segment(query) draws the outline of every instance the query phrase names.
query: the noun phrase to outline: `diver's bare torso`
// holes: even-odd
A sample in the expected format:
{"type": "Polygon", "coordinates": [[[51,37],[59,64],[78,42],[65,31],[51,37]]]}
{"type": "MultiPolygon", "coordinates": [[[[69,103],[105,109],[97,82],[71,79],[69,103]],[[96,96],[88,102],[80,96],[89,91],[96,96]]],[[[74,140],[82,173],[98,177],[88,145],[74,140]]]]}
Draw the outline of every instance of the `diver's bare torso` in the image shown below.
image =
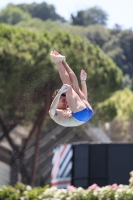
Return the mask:
{"type": "Polygon", "coordinates": [[[50,111],[49,113],[52,119],[57,123],[62,126],[68,127],[72,127],[82,125],[84,122],[79,121],[73,117],[70,109],[63,110],[57,109],[56,108],[56,112],[54,116],[51,116],[50,111]]]}

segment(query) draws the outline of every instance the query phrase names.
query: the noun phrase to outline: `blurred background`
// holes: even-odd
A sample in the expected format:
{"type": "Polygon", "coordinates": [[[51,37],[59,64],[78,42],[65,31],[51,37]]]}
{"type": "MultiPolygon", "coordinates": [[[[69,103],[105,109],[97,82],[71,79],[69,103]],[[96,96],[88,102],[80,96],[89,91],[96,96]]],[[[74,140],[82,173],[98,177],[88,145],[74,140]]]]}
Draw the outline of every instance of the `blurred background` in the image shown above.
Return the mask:
{"type": "Polygon", "coordinates": [[[72,0],[65,2],[60,0],[38,1],[6,0],[0,3],[0,150],[0,178],[1,176],[0,185],[14,184],[19,181],[33,186],[50,184],[50,176],[51,176],[53,149],[60,145],[65,143],[82,142],[91,142],[112,143],[116,142],[125,143],[133,143],[133,58],[132,54],[133,50],[133,23],[132,25],[133,14],[132,10],[133,2],[130,0],[115,1],[95,0],[89,2],[85,0],[80,1],[72,0]],[[79,79],[80,71],[83,68],[87,73],[88,99],[94,110],[94,116],[89,122],[79,127],[68,128],[60,126],[51,120],[48,113],[53,91],[61,86],[61,82],[56,68],[53,62],[50,58],[49,54],[52,49],[55,49],[65,56],[69,64],[79,79]]]}

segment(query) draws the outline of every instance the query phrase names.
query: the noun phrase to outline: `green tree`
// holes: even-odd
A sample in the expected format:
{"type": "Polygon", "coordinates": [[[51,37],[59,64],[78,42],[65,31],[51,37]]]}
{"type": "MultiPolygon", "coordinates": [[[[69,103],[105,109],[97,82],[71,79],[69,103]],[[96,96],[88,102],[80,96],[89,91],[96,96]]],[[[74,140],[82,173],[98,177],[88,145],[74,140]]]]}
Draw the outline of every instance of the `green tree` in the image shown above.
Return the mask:
{"type": "Polygon", "coordinates": [[[122,88],[127,88],[132,89],[132,81],[128,74],[127,74],[123,76],[123,79],[122,88]]]}
{"type": "Polygon", "coordinates": [[[133,31],[129,30],[125,30],[123,31],[119,31],[118,34],[116,34],[112,33],[111,39],[104,44],[103,49],[105,53],[110,56],[123,72],[124,75],[127,74],[132,78],[133,74],[133,60],[132,56],[133,46],[133,31]]]}
{"type": "Polygon", "coordinates": [[[97,112],[100,117],[101,121],[108,122],[109,122],[113,119],[119,119],[132,120],[133,118],[133,106],[132,102],[133,98],[133,92],[130,90],[126,88],[126,89],[120,91],[116,91],[111,97],[102,102],[98,104],[97,108],[97,112]]]}
{"type": "Polygon", "coordinates": [[[96,25],[92,25],[88,26],[83,30],[84,34],[85,37],[92,43],[100,46],[100,48],[103,48],[104,44],[110,40],[111,36],[109,29],[108,30],[105,26],[97,24],[96,25]]]}
{"type": "Polygon", "coordinates": [[[124,89],[125,90],[117,91],[109,98],[97,105],[97,108],[96,115],[100,122],[100,123],[105,130],[105,125],[107,121],[109,125],[109,128],[108,133],[112,141],[116,141],[131,142],[133,141],[132,127],[133,121],[133,106],[132,102],[133,96],[133,92],[130,90],[126,88],[124,89]]]}
{"type": "Polygon", "coordinates": [[[44,3],[36,4],[38,3],[26,4],[19,4],[15,6],[18,7],[24,11],[25,12],[26,12],[30,13],[33,18],[36,17],[34,18],[39,18],[43,20],[45,20],[49,19],[54,20],[52,21],[58,20],[62,22],[65,22],[65,19],[56,13],[55,8],[53,5],[48,5],[47,3],[43,2],[44,3]]]}
{"type": "Polygon", "coordinates": [[[132,80],[131,85],[131,89],[133,92],[133,76],[132,78],[131,82],[132,80]]]}
{"type": "Polygon", "coordinates": [[[0,12],[0,22],[9,24],[14,25],[21,21],[25,21],[31,18],[30,14],[23,12],[20,8],[16,7],[15,7],[11,4],[10,3],[7,7],[0,12]]]}
{"type": "Polygon", "coordinates": [[[44,21],[38,18],[31,18],[26,21],[21,21],[15,25],[18,27],[21,27],[32,30],[42,33],[45,31],[51,32],[51,36],[52,35],[59,29],[63,29],[62,26],[64,26],[57,21],[48,20],[44,21]]]}
{"type": "Polygon", "coordinates": [[[107,13],[99,7],[97,6],[90,8],[86,10],[84,10],[78,11],[76,16],[72,15],[74,14],[71,15],[72,23],[74,25],[86,26],[94,24],[99,24],[106,25],[106,24],[108,17],[107,13]]]}

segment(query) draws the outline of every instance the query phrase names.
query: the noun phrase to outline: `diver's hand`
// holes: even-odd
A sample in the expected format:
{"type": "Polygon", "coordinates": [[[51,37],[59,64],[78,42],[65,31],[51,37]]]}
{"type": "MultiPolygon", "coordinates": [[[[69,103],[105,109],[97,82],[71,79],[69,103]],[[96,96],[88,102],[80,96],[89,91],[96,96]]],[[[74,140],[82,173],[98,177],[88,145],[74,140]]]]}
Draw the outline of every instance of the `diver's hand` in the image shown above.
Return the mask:
{"type": "Polygon", "coordinates": [[[87,77],[87,75],[85,71],[83,70],[81,70],[80,77],[81,82],[82,81],[86,81],[87,77]]]}
{"type": "Polygon", "coordinates": [[[61,93],[65,93],[71,86],[67,84],[65,84],[61,87],[60,91],[61,93]]]}

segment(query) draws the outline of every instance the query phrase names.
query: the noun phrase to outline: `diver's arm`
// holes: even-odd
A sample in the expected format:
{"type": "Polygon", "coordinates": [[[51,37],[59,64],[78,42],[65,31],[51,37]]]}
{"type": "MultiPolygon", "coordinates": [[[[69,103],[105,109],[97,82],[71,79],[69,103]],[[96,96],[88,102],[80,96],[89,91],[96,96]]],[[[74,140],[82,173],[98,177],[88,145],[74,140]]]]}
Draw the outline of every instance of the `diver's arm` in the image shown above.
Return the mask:
{"type": "Polygon", "coordinates": [[[85,71],[83,70],[81,70],[80,77],[81,82],[82,92],[84,95],[87,101],[88,92],[87,94],[87,88],[86,81],[87,75],[85,71]]]}
{"type": "Polygon", "coordinates": [[[87,101],[87,97],[88,95],[86,81],[84,80],[85,81],[81,80],[82,93],[83,93],[87,101]]]}
{"type": "Polygon", "coordinates": [[[57,94],[51,104],[49,112],[50,116],[54,116],[56,113],[56,109],[58,105],[60,98],[61,94],[62,94],[60,90],[59,90],[58,94],[57,94]]]}

